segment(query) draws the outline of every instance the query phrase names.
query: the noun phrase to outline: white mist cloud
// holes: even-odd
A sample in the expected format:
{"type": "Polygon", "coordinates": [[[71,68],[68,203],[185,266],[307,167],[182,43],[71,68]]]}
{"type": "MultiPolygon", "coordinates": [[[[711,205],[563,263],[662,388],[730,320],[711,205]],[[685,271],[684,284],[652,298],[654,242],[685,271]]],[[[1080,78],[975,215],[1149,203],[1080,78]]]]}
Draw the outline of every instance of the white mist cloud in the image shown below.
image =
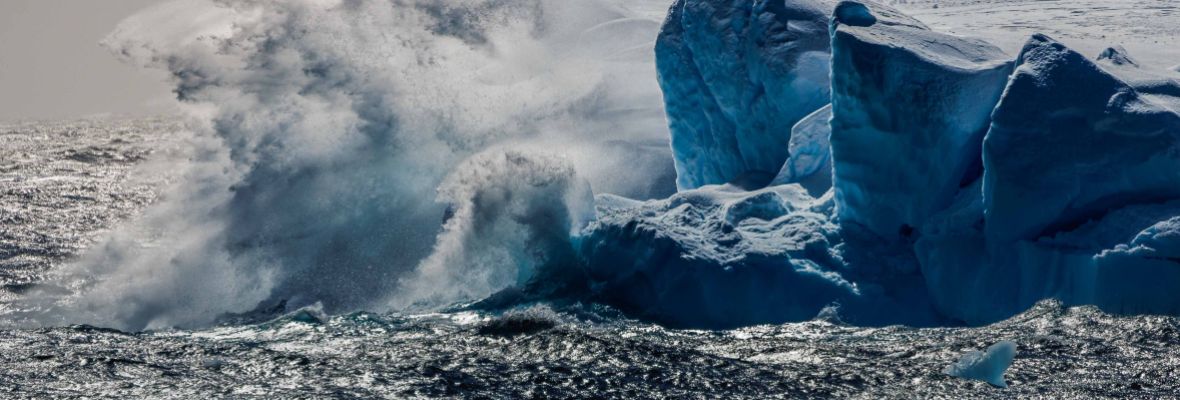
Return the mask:
{"type": "MultiPolygon", "coordinates": [[[[106,42],[115,52],[139,64],[164,69],[174,77],[177,96],[195,119],[192,155],[181,178],[141,221],[118,232],[65,274],[85,280],[85,289],[67,305],[69,320],[130,328],[206,325],[225,313],[243,312],[286,299],[292,307],[322,301],[330,312],[379,307],[390,297],[412,302],[405,281],[447,288],[446,300],[484,294],[507,281],[494,270],[468,290],[454,289],[468,282],[443,283],[450,267],[467,272],[488,252],[534,237],[537,226],[517,219],[487,224],[469,196],[510,195],[514,200],[498,205],[510,215],[566,210],[542,206],[559,200],[566,189],[520,189],[518,179],[547,176],[561,188],[573,185],[574,167],[600,191],[645,197],[671,190],[674,179],[650,48],[659,23],[621,2],[552,0],[249,0],[216,2],[182,0],[150,9],[124,23],[106,42]],[[524,144],[565,156],[575,167],[543,157],[496,153],[452,169],[470,156],[490,148],[524,144]],[[485,184],[444,184],[443,199],[458,208],[435,245],[445,207],[435,202],[435,188],[448,176],[483,176],[485,184]],[[499,156],[522,160],[505,166],[499,156]],[[495,178],[484,168],[510,175],[495,178]]],[[[507,264],[501,258],[478,268],[507,264]]]]}
{"type": "Polygon", "coordinates": [[[397,308],[446,306],[460,301],[484,298],[500,289],[524,286],[544,268],[570,267],[574,251],[571,236],[593,220],[595,211],[592,191],[567,160],[533,150],[491,149],[470,158],[445,179],[439,190],[439,201],[450,206],[449,217],[440,234],[433,253],[419,265],[415,272],[402,281],[401,287],[390,297],[397,308]]]}

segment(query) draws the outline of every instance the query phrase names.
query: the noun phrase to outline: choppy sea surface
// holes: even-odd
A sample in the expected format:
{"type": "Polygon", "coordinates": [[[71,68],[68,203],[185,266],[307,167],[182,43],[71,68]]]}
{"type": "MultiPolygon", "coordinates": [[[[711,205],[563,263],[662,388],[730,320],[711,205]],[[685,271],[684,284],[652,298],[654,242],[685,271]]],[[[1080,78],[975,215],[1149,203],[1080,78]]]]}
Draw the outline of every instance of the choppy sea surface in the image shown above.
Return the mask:
{"type": "MultiPolygon", "coordinates": [[[[1067,309],[1047,301],[1021,315],[988,327],[919,329],[903,327],[865,328],[846,326],[836,318],[776,326],[759,326],[727,331],[674,330],[631,319],[607,307],[584,304],[535,304],[500,313],[458,312],[417,315],[359,313],[329,316],[311,307],[260,322],[229,324],[200,330],[173,330],[130,333],[82,325],[40,329],[0,328],[0,398],[770,398],[877,398],[1180,397],[1180,319],[1154,316],[1118,317],[1088,308],[1067,309]],[[1003,339],[1018,343],[1018,355],[1007,375],[1008,389],[946,376],[944,369],[969,350],[982,349],[1003,339]]],[[[184,124],[173,118],[126,120],[88,120],[0,124],[0,307],[8,307],[56,266],[68,261],[112,225],[132,216],[152,201],[169,176],[151,164],[184,144],[176,139],[184,124]]]]}
{"type": "Polygon", "coordinates": [[[1086,309],[1065,310],[1045,303],[1023,315],[989,327],[966,329],[852,328],[827,321],[756,327],[721,332],[670,330],[614,316],[607,310],[554,310],[543,305],[495,316],[461,313],[407,316],[356,314],[326,318],[306,309],[266,323],[191,331],[167,331],[132,334],[84,326],[0,332],[0,396],[11,398],[74,397],[107,398],[776,398],[974,398],[1023,398],[1176,397],[1179,333],[1176,319],[1155,317],[1117,318],[1086,309]],[[943,375],[942,369],[965,351],[985,347],[1001,338],[1018,343],[1019,353],[1007,376],[1007,390],[943,375]]]}

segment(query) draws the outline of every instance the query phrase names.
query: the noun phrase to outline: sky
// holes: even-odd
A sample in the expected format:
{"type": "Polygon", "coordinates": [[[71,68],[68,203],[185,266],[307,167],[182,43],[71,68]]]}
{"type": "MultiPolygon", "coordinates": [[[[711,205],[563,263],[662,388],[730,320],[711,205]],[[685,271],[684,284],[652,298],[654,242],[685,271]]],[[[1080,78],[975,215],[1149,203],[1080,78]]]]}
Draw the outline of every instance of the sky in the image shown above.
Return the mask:
{"type": "Polygon", "coordinates": [[[161,2],[161,0],[0,0],[0,121],[83,117],[104,114],[150,115],[168,112],[171,94],[163,73],[124,64],[98,44],[122,19],[147,6],[161,2]]]}

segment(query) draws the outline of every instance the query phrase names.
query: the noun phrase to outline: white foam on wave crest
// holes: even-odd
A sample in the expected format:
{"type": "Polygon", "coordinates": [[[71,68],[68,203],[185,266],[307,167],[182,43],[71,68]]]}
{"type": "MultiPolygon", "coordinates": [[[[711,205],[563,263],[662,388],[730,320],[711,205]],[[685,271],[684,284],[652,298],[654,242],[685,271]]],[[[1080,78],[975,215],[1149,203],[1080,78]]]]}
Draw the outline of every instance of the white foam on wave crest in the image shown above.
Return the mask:
{"type": "Polygon", "coordinates": [[[484,298],[504,288],[525,286],[545,268],[574,267],[563,263],[573,259],[575,251],[570,239],[595,218],[593,194],[587,182],[579,177],[572,164],[562,158],[532,151],[493,149],[476,155],[459,166],[444,182],[439,190],[439,201],[450,205],[449,218],[438,238],[434,252],[420,264],[415,273],[403,281],[391,300],[396,308],[446,306],[460,301],[484,298]]]}
{"type": "Polygon", "coordinates": [[[148,10],[124,23],[105,43],[117,53],[135,63],[166,70],[174,77],[176,95],[194,118],[193,146],[176,182],[141,219],[120,229],[62,274],[79,292],[66,303],[63,320],[135,329],[208,325],[224,314],[245,312],[285,300],[290,308],[322,301],[328,311],[382,308],[392,295],[398,304],[416,303],[414,281],[448,290],[433,299],[453,300],[487,293],[507,281],[505,272],[486,270],[474,278],[472,262],[510,268],[512,254],[469,254],[497,249],[497,241],[531,240],[538,226],[518,219],[556,210],[531,207],[565,191],[534,186],[501,206],[513,224],[533,227],[509,236],[482,234],[508,225],[481,222],[488,205],[472,201],[473,197],[517,193],[510,187],[480,185],[467,180],[477,175],[497,184],[517,185],[535,178],[573,188],[575,167],[598,191],[653,198],[674,190],[667,134],[649,48],[659,26],[648,2],[540,0],[262,0],[224,1],[178,0],[148,10]],[[455,214],[443,228],[444,205],[434,202],[435,189],[458,163],[487,148],[515,146],[523,142],[565,155],[573,166],[502,152],[464,164],[443,189],[443,200],[454,205],[455,214]],[[501,168],[508,176],[494,178],[463,169],[501,168]]]}

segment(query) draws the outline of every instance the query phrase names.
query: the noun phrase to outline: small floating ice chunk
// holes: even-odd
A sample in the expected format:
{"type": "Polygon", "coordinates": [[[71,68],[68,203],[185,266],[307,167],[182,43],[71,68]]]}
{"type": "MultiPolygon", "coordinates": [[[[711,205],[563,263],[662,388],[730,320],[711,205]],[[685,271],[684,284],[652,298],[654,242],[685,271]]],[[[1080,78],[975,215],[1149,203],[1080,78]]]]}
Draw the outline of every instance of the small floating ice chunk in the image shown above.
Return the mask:
{"type": "Polygon", "coordinates": [[[1006,388],[1007,384],[1004,379],[1004,373],[1011,366],[1017,351],[1017,345],[1010,341],[1002,341],[991,346],[985,351],[974,350],[966,353],[956,362],[945,369],[946,374],[964,379],[979,380],[1001,388],[1006,388]]]}

